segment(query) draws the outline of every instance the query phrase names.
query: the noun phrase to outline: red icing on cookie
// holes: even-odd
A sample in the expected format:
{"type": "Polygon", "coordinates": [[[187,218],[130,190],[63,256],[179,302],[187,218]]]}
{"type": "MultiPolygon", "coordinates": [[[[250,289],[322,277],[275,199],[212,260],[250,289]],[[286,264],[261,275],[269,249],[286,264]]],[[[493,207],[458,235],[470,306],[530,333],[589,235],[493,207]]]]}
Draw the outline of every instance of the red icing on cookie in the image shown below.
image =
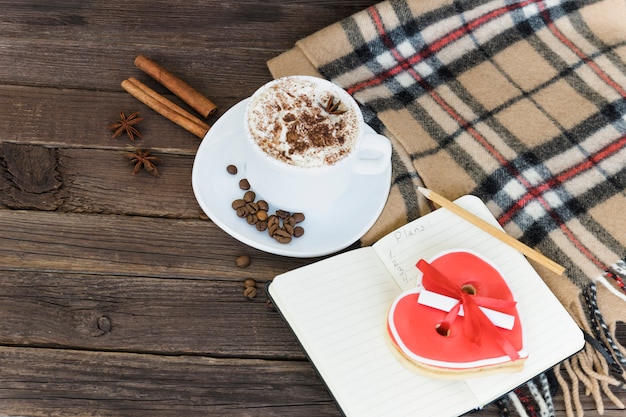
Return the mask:
{"type": "Polygon", "coordinates": [[[419,290],[415,289],[403,293],[394,302],[390,310],[388,320],[388,332],[397,348],[411,361],[445,369],[472,369],[504,364],[524,357],[521,323],[511,291],[499,272],[487,261],[475,254],[465,251],[454,251],[440,255],[428,263],[422,260],[417,265],[423,273],[422,282],[423,287],[430,291],[460,300],[465,312],[465,316],[456,316],[457,311],[448,312],[418,303],[419,290]],[[514,327],[510,330],[494,326],[481,311],[476,311],[479,305],[514,316],[514,327]]]}

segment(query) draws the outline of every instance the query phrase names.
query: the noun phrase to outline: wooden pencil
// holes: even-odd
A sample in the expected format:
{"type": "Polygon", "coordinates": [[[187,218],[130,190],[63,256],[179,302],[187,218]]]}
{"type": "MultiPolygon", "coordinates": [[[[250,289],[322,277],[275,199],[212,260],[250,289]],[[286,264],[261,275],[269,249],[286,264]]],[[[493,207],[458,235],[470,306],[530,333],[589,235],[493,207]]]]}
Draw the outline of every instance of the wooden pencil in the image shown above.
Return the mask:
{"type": "Polygon", "coordinates": [[[428,189],[419,186],[418,189],[425,197],[444,208],[450,211],[481,229],[506,244],[522,253],[527,257],[536,261],[559,275],[564,274],[565,268],[537,251],[509,235],[505,232],[466,210],[453,202],[448,200],[444,197],[428,189]]]}

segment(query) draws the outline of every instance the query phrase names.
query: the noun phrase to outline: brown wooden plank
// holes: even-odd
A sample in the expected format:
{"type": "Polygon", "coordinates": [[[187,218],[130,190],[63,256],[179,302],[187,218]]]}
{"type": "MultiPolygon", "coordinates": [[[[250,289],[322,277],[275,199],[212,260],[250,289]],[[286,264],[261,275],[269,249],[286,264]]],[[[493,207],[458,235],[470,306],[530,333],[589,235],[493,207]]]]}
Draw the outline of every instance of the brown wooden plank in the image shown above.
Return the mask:
{"type": "Polygon", "coordinates": [[[71,186],[64,189],[65,198],[58,208],[64,211],[122,214],[178,218],[198,219],[201,211],[193,192],[191,178],[194,155],[181,155],[151,148],[151,153],[161,159],[157,166],[160,175],[156,177],[141,169],[136,175],[132,174],[134,165],[125,155],[134,151],[133,149],[116,150],[64,149],[59,151],[59,170],[64,181],[71,186]]]}
{"type": "Polygon", "coordinates": [[[160,176],[156,177],[142,170],[133,176],[134,165],[126,156],[137,148],[130,146],[108,149],[76,148],[55,148],[50,146],[8,142],[0,144],[0,204],[16,209],[58,210],[80,212],[124,214],[184,218],[198,218],[201,211],[193,193],[191,177],[195,155],[169,149],[145,147],[161,160],[158,166],[160,176]]]}
{"type": "MultiPolygon", "coordinates": [[[[0,375],[0,411],[3,415],[40,416],[168,416],[175,415],[196,416],[291,416],[296,415],[319,416],[341,416],[326,389],[308,363],[303,361],[274,361],[251,359],[226,359],[192,356],[165,356],[159,355],[77,351],[73,350],[0,347],[0,361],[3,365],[0,375]]],[[[582,396],[582,403],[586,417],[598,416],[590,397],[582,396]]],[[[467,414],[484,417],[495,417],[499,415],[495,406],[488,406],[479,412],[467,414]]],[[[606,403],[605,417],[623,416],[623,411],[606,403]]],[[[559,416],[564,412],[560,395],[554,398],[559,416]]]]}
{"type": "Polygon", "coordinates": [[[261,281],[266,281],[285,271],[310,262],[315,259],[297,259],[273,255],[256,250],[233,239],[211,222],[194,219],[162,219],[130,216],[75,214],[0,209],[0,269],[19,269],[94,274],[115,272],[122,275],[158,277],[211,278],[237,281],[245,277],[255,277],[261,281]],[[246,253],[253,257],[253,266],[246,269],[234,268],[235,257],[246,253]]]}
{"type": "Polygon", "coordinates": [[[0,323],[0,345],[15,345],[95,350],[162,353],[167,354],[201,354],[225,357],[242,357],[300,359],[305,358],[295,338],[275,310],[267,306],[263,282],[259,280],[256,297],[251,300],[243,296],[243,279],[225,280],[221,277],[202,279],[166,279],[142,277],[49,273],[5,270],[0,272],[0,309],[2,316],[0,323]]]}
{"type": "MultiPolygon", "coordinates": [[[[0,104],[5,111],[0,113],[0,123],[8,128],[0,132],[0,141],[20,143],[39,144],[61,148],[125,149],[135,147],[148,147],[163,150],[173,150],[181,154],[195,154],[201,140],[153,111],[125,92],[97,92],[82,90],[60,90],[56,89],[13,86],[0,86],[0,104]],[[118,120],[121,110],[127,114],[138,111],[143,119],[137,126],[142,136],[131,142],[125,135],[112,138],[112,131],[107,127],[118,120]]],[[[226,111],[241,99],[212,97],[220,108],[215,116],[207,121],[212,124],[226,111]]],[[[183,105],[176,97],[166,94],[171,100],[183,105]]]]}
{"type": "Polygon", "coordinates": [[[130,75],[133,58],[139,53],[149,54],[206,94],[210,95],[209,85],[217,85],[225,89],[233,86],[235,80],[251,82],[267,71],[264,67],[265,60],[292,46],[297,40],[376,2],[360,0],[311,4],[304,2],[267,1],[262,3],[253,1],[225,2],[214,4],[203,2],[154,2],[143,0],[120,5],[111,5],[104,2],[53,6],[25,5],[3,2],[3,29],[0,35],[0,60],[14,64],[0,67],[0,83],[23,85],[52,86],[67,88],[117,89],[120,81],[130,75]],[[237,60],[232,53],[247,57],[237,60]],[[245,70],[240,66],[245,62],[245,70]]]}
{"type": "Polygon", "coordinates": [[[206,2],[198,1],[176,2],[174,7],[171,2],[161,1],[138,0],[123,5],[94,2],[59,1],[54,4],[23,4],[7,1],[0,2],[3,12],[3,37],[20,39],[24,37],[24,29],[29,26],[28,38],[39,41],[50,40],[52,34],[57,42],[80,38],[86,45],[95,38],[107,40],[108,44],[100,45],[107,50],[116,45],[146,43],[158,38],[161,44],[170,44],[180,47],[205,45],[230,48],[245,47],[253,48],[281,46],[293,36],[300,38],[365,8],[375,3],[370,0],[316,1],[293,1],[267,0],[262,3],[252,0],[243,0],[236,2],[206,2]],[[87,32],[92,38],[85,39],[87,32]],[[171,36],[174,31],[180,36],[171,36]]]}
{"type": "Polygon", "coordinates": [[[169,356],[46,349],[0,347],[0,361],[2,368],[0,375],[0,414],[27,416],[189,416],[291,416],[295,415],[336,416],[340,415],[325,388],[306,361],[273,361],[249,359],[225,359],[191,356],[169,356]]]}
{"type": "MultiPolygon", "coordinates": [[[[37,42],[9,39],[4,41],[0,36],[0,61],[5,62],[12,62],[12,66],[0,67],[0,84],[71,89],[83,89],[91,91],[123,92],[120,86],[121,81],[129,77],[136,77],[161,93],[167,91],[157,83],[152,83],[150,78],[134,66],[133,61],[138,54],[146,54],[180,77],[204,95],[213,100],[220,97],[245,98],[261,85],[272,78],[265,62],[279,54],[287,48],[278,48],[269,50],[213,48],[203,47],[196,49],[174,46],[161,42],[151,45],[120,46],[119,50],[103,52],[100,44],[90,46],[79,40],[72,41],[73,45],[56,44],[45,41],[37,42]],[[204,56],[219,57],[211,59],[203,59],[204,56]],[[241,90],[244,95],[236,95],[241,90]],[[90,62],[95,59],[99,62],[90,62]]],[[[219,107],[219,100],[215,100],[219,107]]]]}

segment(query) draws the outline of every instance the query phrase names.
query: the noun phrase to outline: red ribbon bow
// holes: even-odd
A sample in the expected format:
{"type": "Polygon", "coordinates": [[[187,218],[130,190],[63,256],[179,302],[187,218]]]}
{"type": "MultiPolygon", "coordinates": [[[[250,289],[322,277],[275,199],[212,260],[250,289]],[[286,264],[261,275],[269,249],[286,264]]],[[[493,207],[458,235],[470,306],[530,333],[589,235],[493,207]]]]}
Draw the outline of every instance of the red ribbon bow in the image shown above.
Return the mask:
{"type": "Polygon", "coordinates": [[[422,283],[426,289],[437,288],[440,293],[459,300],[440,324],[439,329],[446,331],[451,328],[452,324],[457,318],[462,304],[464,311],[463,327],[465,336],[472,342],[481,345],[482,340],[492,340],[500,346],[505,354],[513,360],[519,359],[519,353],[503,334],[491,321],[479,307],[484,307],[501,311],[505,309],[515,307],[516,302],[487,297],[474,295],[464,291],[462,286],[458,286],[445,275],[426,261],[420,260],[416,265],[423,273],[422,283]]]}

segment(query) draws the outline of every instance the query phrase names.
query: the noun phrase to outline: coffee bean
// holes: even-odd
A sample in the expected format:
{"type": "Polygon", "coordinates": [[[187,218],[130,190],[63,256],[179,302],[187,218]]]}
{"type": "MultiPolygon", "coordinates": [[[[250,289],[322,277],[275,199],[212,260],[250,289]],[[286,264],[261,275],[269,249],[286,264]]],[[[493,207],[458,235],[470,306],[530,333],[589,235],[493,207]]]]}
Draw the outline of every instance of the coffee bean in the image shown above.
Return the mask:
{"type": "Polygon", "coordinates": [[[248,213],[245,207],[245,206],[237,209],[236,212],[237,216],[243,218],[247,217],[248,213]]]}
{"type": "Polygon", "coordinates": [[[292,236],[289,233],[282,229],[279,229],[271,236],[280,243],[288,243],[292,240],[292,236]]]}
{"type": "Polygon", "coordinates": [[[296,222],[297,223],[299,223],[305,220],[305,217],[303,213],[299,212],[295,213],[292,216],[296,222]]]}
{"type": "Polygon", "coordinates": [[[246,220],[248,223],[249,224],[254,225],[258,220],[257,216],[254,214],[248,214],[248,216],[246,216],[246,220]]]}
{"type": "Polygon", "coordinates": [[[243,200],[247,202],[253,202],[256,198],[256,194],[252,191],[247,191],[244,195],[243,200]]]}
{"type": "Polygon", "coordinates": [[[239,188],[243,190],[248,190],[250,189],[250,185],[247,179],[244,178],[239,181],[239,188]]]}
{"type": "Polygon", "coordinates": [[[259,220],[255,225],[256,229],[261,232],[265,231],[268,227],[267,221],[259,220]]]}
{"type": "Polygon", "coordinates": [[[259,209],[262,210],[268,211],[269,210],[269,206],[267,202],[264,200],[258,200],[257,203],[259,205],[259,209]]]}
{"type": "Polygon", "coordinates": [[[251,261],[250,262],[250,257],[247,255],[241,255],[237,257],[235,261],[237,267],[241,268],[245,268],[249,266],[251,261]]]}
{"type": "Polygon", "coordinates": [[[300,227],[302,226],[297,226],[294,228],[293,235],[293,236],[297,238],[302,236],[304,233],[304,228],[300,227]]]}
{"type": "Polygon", "coordinates": [[[248,287],[244,289],[244,296],[248,299],[250,300],[256,297],[257,291],[255,287],[248,287]]]}
{"type": "Polygon", "coordinates": [[[276,214],[279,218],[284,219],[289,217],[289,212],[284,210],[278,210],[277,209],[276,214]]]}
{"type": "Polygon", "coordinates": [[[274,233],[279,227],[280,226],[278,218],[273,215],[269,217],[267,221],[268,225],[268,231],[270,235],[273,235],[274,233]]]}
{"type": "Polygon", "coordinates": [[[264,221],[268,219],[268,214],[266,210],[262,210],[259,206],[259,210],[256,213],[257,217],[260,221],[264,221]]]}
{"type": "Polygon", "coordinates": [[[246,205],[246,202],[242,199],[237,199],[232,202],[232,208],[236,210],[246,205]]]}
{"type": "Polygon", "coordinates": [[[232,165],[228,165],[226,169],[229,174],[233,175],[237,174],[238,170],[236,166],[231,164],[232,165]]]}
{"type": "Polygon", "coordinates": [[[246,204],[246,208],[247,208],[249,213],[253,214],[258,212],[259,210],[258,204],[254,202],[250,202],[246,204]]]}

